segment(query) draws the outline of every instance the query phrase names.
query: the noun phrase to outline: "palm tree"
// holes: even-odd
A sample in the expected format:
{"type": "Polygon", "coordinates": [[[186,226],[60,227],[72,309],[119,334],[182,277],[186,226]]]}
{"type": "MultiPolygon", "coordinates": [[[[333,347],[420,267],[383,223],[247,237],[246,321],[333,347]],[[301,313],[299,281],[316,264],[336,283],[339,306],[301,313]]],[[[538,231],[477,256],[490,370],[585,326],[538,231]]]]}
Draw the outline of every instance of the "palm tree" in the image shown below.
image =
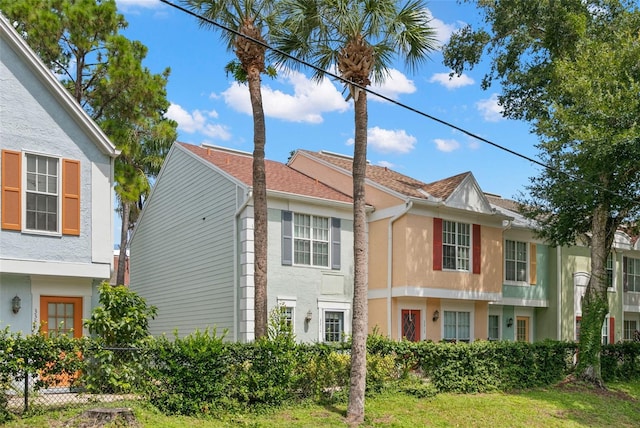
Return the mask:
{"type": "MultiPolygon", "coordinates": [[[[368,117],[367,104],[367,92],[363,89],[371,84],[371,79],[380,84],[388,75],[391,63],[396,55],[404,59],[407,66],[413,70],[428,58],[428,53],[436,49],[435,30],[429,26],[430,16],[422,0],[411,0],[401,7],[396,0],[283,0],[280,5],[283,22],[277,31],[272,31],[272,39],[278,50],[311,63],[318,67],[313,78],[320,81],[325,75],[323,71],[336,67],[350,98],[354,100],[355,121],[353,166],[354,234],[354,283],[350,388],[347,416],[350,423],[361,423],[364,418],[364,396],[366,379],[367,296],[368,249],[366,239],[365,186],[368,117]]],[[[300,68],[300,63],[276,51],[275,55],[279,62],[294,68],[300,68]]]]}
{"type": "MultiPolygon", "coordinates": [[[[261,73],[273,74],[273,70],[265,66],[265,47],[253,41],[253,39],[265,43],[267,35],[264,31],[270,28],[269,22],[273,19],[275,0],[183,0],[183,3],[195,13],[209,20],[220,24],[243,35],[223,30],[220,35],[227,44],[227,48],[235,53],[239,63],[231,63],[226,69],[231,72],[237,80],[247,83],[252,107],[254,131],[253,170],[254,236],[254,295],[255,337],[259,338],[267,335],[267,209],[265,163],[264,159],[266,137],[264,112],[262,103],[261,80],[261,73]]],[[[213,23],[200,19],[201,26],[217,28],[213,23]]]]}

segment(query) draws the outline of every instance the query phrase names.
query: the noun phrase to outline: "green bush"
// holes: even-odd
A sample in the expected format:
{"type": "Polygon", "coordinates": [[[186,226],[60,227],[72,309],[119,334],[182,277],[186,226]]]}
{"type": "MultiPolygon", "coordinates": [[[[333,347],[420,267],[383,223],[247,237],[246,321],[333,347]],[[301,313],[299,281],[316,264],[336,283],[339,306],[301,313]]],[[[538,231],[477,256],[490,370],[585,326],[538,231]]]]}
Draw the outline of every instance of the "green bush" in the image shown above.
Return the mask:
{"type": "Polygon", "coordinates": [[[601,370],[602,376],[604,381],[640,379],[640,342],[625,342],[603,346],[601,354],[601,370]]]}

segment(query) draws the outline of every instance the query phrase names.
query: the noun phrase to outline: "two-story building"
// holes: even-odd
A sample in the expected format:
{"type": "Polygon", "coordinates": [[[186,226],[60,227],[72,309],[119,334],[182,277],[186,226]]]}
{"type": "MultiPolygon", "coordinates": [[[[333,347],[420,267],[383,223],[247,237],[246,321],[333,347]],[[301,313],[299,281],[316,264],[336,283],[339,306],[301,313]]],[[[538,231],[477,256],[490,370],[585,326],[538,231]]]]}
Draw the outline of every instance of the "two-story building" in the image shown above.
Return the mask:
{"type": "MultiPolygon", "coordinates": [[[[250,341],[254,338],[254,247],[252,181],[252,154],[214,146],[175,143],[169,153],[139,219],[131,240],[130,287],[158,309],[158,317],[149,323],[151,334],[172,334],[175,330],[181,336],[214,327],[229,340],[250,341]]],[[[266,160],[266,174],[268,213],[268,306],[270,310],[279,307],[284,311],[299,341],[341,341],[351,330],[351,307],[353,295],[353,229],[351,197],[282,163],[266,160]]]]}
{"type": "Polygon", "coordinates": [[[1,226],[0,231],[0,329],[10,325],[11,330],[29,333],[37,325],[46,332],[54,330],[79,336],[83,334],[82,319],[89,318],[91,309],[98,302],[97,285],[110,277],[112,268],[113,190],[114,159],[119,153],[111,142],[5,19],[0,14],[0,185],[1,226]]]}

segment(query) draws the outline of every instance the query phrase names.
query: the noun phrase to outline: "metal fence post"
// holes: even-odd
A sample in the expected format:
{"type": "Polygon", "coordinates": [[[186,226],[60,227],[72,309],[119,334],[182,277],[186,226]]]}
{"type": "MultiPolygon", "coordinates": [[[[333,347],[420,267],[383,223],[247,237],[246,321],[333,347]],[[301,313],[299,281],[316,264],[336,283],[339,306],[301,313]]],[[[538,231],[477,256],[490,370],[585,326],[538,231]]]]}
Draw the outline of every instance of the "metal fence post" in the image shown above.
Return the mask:
{"type": "Polygon", "coordinates": [[[24,391],[24,412],[28,412],[28,404],[29,384],[29,376],[28,371],[25,371],[24,391]]]}

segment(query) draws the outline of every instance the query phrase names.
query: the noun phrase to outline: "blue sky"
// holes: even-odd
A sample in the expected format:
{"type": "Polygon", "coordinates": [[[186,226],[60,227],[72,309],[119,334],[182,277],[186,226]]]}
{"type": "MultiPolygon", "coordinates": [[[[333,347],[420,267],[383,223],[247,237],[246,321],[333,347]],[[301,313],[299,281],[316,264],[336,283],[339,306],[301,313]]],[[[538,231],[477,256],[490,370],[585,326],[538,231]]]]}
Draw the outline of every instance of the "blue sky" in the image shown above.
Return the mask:
{"type": "MultiPolygon", "coordinates": [[[[167,115],[178,122],[179,140],[197,145],[208,143],[251,152],[253,147],[252,120],[247,86],[239,85],[225,75],[224,66],[234,57],[220,39],[219,30],[201,28],[195,18],[156,0],[116,0],[119,10],[130,24],[124,33],[128,38],[141,41],[149,50],[145,64],[152,72],[159,73],[166,67],[172,68],[167,87],[170,106],[167,115]]],[[[524,191],[530,177],[536,175],[539,169],[529,162],[388,102],[369,96],[368,158],[371,163],[386,166],[427,183],[470,170],[484,191],[511,198],[524,191]]],[[[442,55],[438,50],[417,72],[410,74],[399,60],[385,83],[371,87],[388,97],[474,133],[486,139],[533,158],[537,153],[535,136],[529,133],[529,124],[502,118],[497,100],[498,86],[483,91],[479,85],[486,67],[481,66],[455,79],[448,79],[449,70],[442,63],[442,55]]],[[[300,72],[281,72],[276,79],[263,78],[263,101],[266,117],[266,155],[268,159],[285,162],[291,151],[298,149],[323,150],[352,155],[353,151],[353,104],[344,100],[341,84],[327,79],[319,85],[309,79],[312,69],[300,72]]],[[[440,42],[445,43],[453,31],[477,20],[480,14],[473,6],[452,0],[427,1],[440,42]]]]}

